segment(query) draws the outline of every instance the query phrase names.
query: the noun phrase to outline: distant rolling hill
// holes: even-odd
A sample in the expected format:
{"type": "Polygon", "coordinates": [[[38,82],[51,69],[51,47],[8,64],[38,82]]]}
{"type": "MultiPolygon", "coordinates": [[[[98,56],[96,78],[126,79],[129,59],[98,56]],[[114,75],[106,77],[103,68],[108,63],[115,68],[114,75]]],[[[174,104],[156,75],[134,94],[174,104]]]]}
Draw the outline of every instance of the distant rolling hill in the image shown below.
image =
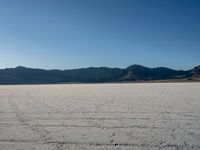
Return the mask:
{"type": "Polygon", "coordinates": [[[85,83],[92,83],[111,82],[144,81],[167,80],[179,80],[183,79],[194,80],[199,80],[200,76],[200,66],[194,67],[193,69],[185,71],[179,70],[175,70],[163,67],[151,68],[146,67],[139,65],[132,65],[124,69],[117,68],[99,67],[93,67],[77,69],[65,70],[50,70],[38,69],[28,68],[20,66],[15,68],[0,69],[0,84],[37,84],[60,83],[78,82],[85,83]]]}

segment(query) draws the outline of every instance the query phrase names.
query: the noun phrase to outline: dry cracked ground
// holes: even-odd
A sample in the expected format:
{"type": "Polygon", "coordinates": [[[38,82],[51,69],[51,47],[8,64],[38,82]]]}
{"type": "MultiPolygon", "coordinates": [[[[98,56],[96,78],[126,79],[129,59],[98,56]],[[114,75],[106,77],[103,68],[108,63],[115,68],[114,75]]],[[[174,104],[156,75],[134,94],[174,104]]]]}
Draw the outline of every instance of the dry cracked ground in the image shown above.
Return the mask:
{"type": "Polygon", "coordinates": [[[79,84],[57,85],[27,85],[5,86],[0,86],[0,150],[160,150],[195,150],[200,149],[200,83],[148,83],[146,84],[79,84]]]}

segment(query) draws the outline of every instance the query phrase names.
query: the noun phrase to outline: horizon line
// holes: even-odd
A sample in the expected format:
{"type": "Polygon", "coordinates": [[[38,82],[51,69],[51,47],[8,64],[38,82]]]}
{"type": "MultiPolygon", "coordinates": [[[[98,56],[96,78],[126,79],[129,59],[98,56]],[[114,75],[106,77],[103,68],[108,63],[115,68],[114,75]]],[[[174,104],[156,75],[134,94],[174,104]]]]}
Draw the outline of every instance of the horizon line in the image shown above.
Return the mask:
{"type": "Polygon", "coordinates": [[[135,64],[131,64],[133,65],[129,65],[126,67],[116,67],[100,66],[91,66],[75,68],[62,69],[60,68],[61,69],[55,68],[50,69],[39,67],[30,67],[23,65],[19,65],[15,67],[10,67],[0,68],[0,70],[7,69],[14,69],[20,67],[31,69],[35,69],[48,70],[59,70],[63,71],[68,70],[85,69],[90,68],[114,68],[121,69],[125,69],[131,66],[137,65],[138,66],[146,67],[151,69],[156,68],[161,68],[159,67],[166,68],[176,70],[185,71],[190,70],[198,66],[200,66],[200,64],[198,65],[194,65],[192,68],[188,69],[177,69],[169,67],[164,66],[150,67],[145,65],[135,64]]]}

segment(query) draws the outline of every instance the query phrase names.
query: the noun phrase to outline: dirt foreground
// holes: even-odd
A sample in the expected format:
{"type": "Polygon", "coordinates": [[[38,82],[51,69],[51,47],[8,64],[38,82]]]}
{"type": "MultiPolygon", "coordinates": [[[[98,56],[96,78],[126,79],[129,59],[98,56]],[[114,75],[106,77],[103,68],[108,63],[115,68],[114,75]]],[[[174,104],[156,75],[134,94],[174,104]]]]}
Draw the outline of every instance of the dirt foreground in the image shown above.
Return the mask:
{"type": "Polygon", "coordinates": [[[57,85],[27,85],[5,86],[0,86],[0,150],[196,150],[200,149],[200,83],[150,83],[138,84],[79,84],[57,85]]]}

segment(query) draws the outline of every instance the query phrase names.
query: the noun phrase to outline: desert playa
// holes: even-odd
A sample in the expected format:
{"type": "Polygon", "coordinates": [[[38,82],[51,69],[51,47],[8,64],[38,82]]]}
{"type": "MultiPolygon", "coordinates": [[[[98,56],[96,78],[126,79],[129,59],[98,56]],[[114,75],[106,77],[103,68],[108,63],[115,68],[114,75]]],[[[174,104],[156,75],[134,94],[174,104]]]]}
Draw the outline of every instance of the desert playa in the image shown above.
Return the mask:
{"type": "Polygon", "coordinates": [[[0,150],[68,150],[72,149],[81,150],[158,150],[186,150],[191,149],[195,150],[200,149],[200,91],[200,83],[137,83],[133,84],[74,84],[52,85],[18,85],[0,86],[0,150]]]}

